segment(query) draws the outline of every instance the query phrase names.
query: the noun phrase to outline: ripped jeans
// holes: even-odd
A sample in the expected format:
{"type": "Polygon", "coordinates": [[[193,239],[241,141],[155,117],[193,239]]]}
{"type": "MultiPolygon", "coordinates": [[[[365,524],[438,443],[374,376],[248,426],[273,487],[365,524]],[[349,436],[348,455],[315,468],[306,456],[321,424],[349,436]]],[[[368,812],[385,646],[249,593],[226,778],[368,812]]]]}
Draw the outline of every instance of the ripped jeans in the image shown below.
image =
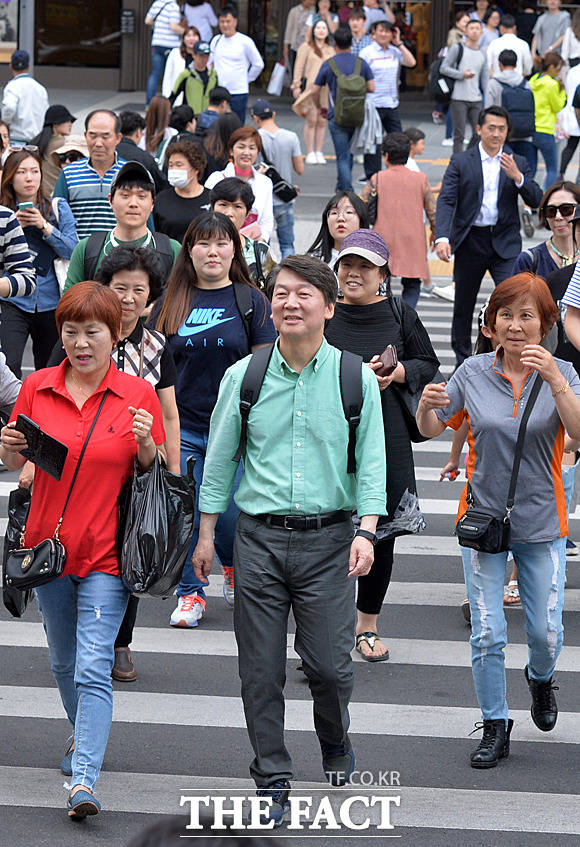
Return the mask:
{"type": "MultiPolygon", "coordinates": [[[[471,612],[472,634],[470,638],[474,684],[483,719],[508,719],[504,649],[507,642],[507,627],[503,604],[504,583],[508,551],[497,554],[480,553],[469,548],[461,548],[465,579],[471,612]]],[[[528,648],[528,670],[531,678],[544,683],[551,679],[563,642],[562,612],[564,599],[565,561],[565,537],[546,543],[516,543],[510,546],[518,569],[518,580],[522,605],[525,615],[525,625],[528,648]]]]}
{"type": "Polygon", "coordinates": [[[129,593],[119,577],[101,572],[93,572],[86,577],[64,576],[36,589],[36,595],[48,641],[51,668],[59,689],[62,702],[70,723],[74,726],[75,750],[73,756],[71,785],[83,785],[92,790],[98,779],[111,727],[113,708],[113,695],[111,673],[114,661],[114,643],[127,606],[129,593]]]}

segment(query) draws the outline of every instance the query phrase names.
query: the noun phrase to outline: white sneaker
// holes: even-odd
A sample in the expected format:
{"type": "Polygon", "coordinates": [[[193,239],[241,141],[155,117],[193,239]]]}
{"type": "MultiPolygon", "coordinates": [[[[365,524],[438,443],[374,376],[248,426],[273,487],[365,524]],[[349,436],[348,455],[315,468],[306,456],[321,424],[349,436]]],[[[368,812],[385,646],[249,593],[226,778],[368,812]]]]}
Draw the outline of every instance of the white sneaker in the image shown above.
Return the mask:
{"type": "Polygon", "coordinates": [[[315,154],[317,161],[318,164],[323,165],[327,165],[326,160],[322,151],[317,151],[315,154]]]}
{"type": "Polygon", "coordinates": [[[430,296],[433,292],[435,285],[434,283],[431,283],[427,284],[423,284],[420,291],[420,295],[423,296],[423,295],[430,296]]]}
{"type": "Polygon", "coordinates": [[[196,593],[194,594],[178,597],[178,604],[171,616],[169,625],[187,628],[192,628],[197,627],[204,614],[207,601],[196,593]]]}
{"type": "Polygon", "coordinates": [[[440,145],[444,146],[449,147],[453,146],[453,142],[454,143],[452,138],[444,138],[440,145]]]}
{"type": "Polygon", "coordinates": [[[450,302],[454,302],[455,292],[455,287],[452,282],[451,284],[443,287],[435,285],[430,293],[438,298],[446,300],[450,302]]]}
{"type": "Polygon", "coordinates": [[[312,165],[318,164],[318,160],[317,155],[315,152],[311,152],[306,155],[305,160],[305,164],[314,164],[312,165]]]}
{"type": "Polygon", "coordinates": [[[233,567],[228,567],[222,566],[224,579],[223,588],[223,595],[226,602],[229,607],[233,608],[234,604],[234,571],[233,567]]]}

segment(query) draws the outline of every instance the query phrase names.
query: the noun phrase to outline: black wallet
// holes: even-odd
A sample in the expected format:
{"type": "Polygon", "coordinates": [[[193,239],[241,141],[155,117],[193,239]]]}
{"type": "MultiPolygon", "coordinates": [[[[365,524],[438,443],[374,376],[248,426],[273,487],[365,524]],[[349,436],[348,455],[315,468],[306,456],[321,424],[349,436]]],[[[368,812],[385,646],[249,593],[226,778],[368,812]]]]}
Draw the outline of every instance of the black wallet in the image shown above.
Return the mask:
{"type": "Polygon", "coordinates": [[[48,474],[58,481],[61,477],[68,452],[67,446],[41,430],[39,425],[23,414],[18,414],[16,422],[16,429],[26,437],[28,448],[21,451],[22,455],[48,474]]]}

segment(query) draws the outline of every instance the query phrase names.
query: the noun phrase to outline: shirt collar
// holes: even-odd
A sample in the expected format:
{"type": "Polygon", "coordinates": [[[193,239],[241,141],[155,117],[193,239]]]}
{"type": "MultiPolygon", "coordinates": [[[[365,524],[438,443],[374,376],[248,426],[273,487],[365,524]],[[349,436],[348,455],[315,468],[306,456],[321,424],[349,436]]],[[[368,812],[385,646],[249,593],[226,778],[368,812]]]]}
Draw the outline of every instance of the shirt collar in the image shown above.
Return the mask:
{"type": "Polygon", "coordinates": [[[480,155],[482,163],[488,161],[492,161],[499,160],[503,151],[503,146],[496,155],[492,157],[485,151],[481,142],[478,145],[480,155]]]}
{"type": "MultiPolygon", "coordinates": [[[[105,172],[105,176],[115,171],[115,169],[125,163],[125,160],[119,158],[116,150],[115,149],[114,158],[114,162],[109,169],[105,172]]],[[[98,174],[98,173],[92,164],[90,157],[84,160],[83,160],[89,168],[98,174]]]]}
{"type": "MultiPolygon", "coordinates": [[[[64,396],[69,396],[65,384],[65,377],[67,368],[70,364],[68,358],[65,358],[59,366],[46,369],[46,375],[37,387],[36,391],[47,390],[54,390],[55,392],[64,396]]],[[[121,374],[111,359],[109,368],[103,380],[95,393],[103,393],[107,389],[118,396],[123,397],[127,395],[127,387],[121,374]]]]}
{"type": "MultiPolygon", "coordinates": [[[[322,343],[312,360],[306,366],[303,371],[312,370],[316,372],[326,360],[330,353],[331,348],[324,337],[322,343]]],[[[274,345],[271,362],[274,368],[278,371],[289,373],[297,373],[288,364],[280,352],[279,347],[279,339],[277,339],[274,345]]]]}

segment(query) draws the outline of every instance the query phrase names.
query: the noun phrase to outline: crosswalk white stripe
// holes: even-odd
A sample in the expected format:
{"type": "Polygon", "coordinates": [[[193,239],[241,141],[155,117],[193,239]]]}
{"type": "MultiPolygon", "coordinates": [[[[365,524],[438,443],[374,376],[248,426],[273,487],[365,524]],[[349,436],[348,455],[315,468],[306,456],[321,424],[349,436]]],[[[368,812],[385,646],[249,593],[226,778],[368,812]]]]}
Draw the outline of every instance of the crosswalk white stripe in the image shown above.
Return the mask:
{"type": "MultiPolygon", "coordinates": [[[[241,698],[214,695],[115,691],[113,721],[146,724],[165,724],[173,726],[223,727],[245,729],[246,725],[241,698]]],[[[479,707],[461,707],[380,703],[352,701],[349,706],[350,720],[349,733],[368,735],[441,738],[465,738],[473,728],[474,720],[478,719],[479,707]]],[[[0,715],[42,719],[62,719],[64,715],[58,689],[21,686],[0,686],[0,715]]],[[[578,744],[578,713],[559,711],[557,726],[552,732],[543,734],[535,728],[528,710],[510,710],[510,715],[517,724],[517,740],[561,744],[578,744]]],[[[312,703],[310,698],[302,700],[285,699],[285,729],[295,731],[314,731],[312,703]]],[[[522,673],[522,686],[526,684],[522,673]]]]}
{"type": "MultiPolygon", "coordinates": [[[[334,809],[349,796],[401,796],[400,806],[391,809],[391,822],[396,829],[383,832],[381,836],[396,835],[398,828],[410,827],[488,831],[494,833],[494,839],[501,832],[579,834],[576,796],[563,794],[404,786],[381,790],[351,786],[334,790],[326,782],[309,782],[293,780],[292,787],[293,796],[328,796],[334,809]]],[[[185,820],[188,806],[180,807],[180,796],[219,795],[252,796],[256,787],[250,779],[150,773],[116,772],[103,770],[98,786],[98,796],[106,812],[144,813],[153,816],[182,814],[185,820]]],[[[34,795],[34,807],[63,809],[66,796],[62,787],[62,778],[56,770],[44,768],[11,768],[4,766],[0,768],[0,806],[26,807],[34,795]]],[[[373,824],[378,824],[377,807],[372,807],[364,814],[373,824]]],[[[307,830],[296,832],[288,829],[288,835],[276,834],[276,839],[294,834],[304,837],[307,830]]]]}
{"type": "MultiPolygon", "coordinates": [[[[148,627],[135,627],[132,648],[135,652],[180,655],[227,656],[237,656],[237,647],[234,634],[231,630],[211,630],[198,628],[193,631],[168,627],[164,628],[148,627]]],[[[469,633],[466,626],[465,641],[410,638],[387,638],[391,657],[390,664],[437,665],[471,668],[470,648],[467,640],[469,633]]],[[[46,638],[41,624],[21,621],[0,621],[0,646],[46,648],[46,638]]],[[[558,671],[576,672],[580,670],[580,647],[564,646],[558,660],[558,671]]],[[[525,644],[509,643],[505,651],[507,669],[522,669],[527,661],[527,648],[525,644]]],[[[287,635],[288,659],[299,659],[298,654],[293,650],[294,634],[287,635]]],[[[358,652],[353,651],[353,660],[364,661],[358,652]]],[[[2,687],[0,687],[0,711],[2,707],[2,687]]],[[[456,609],[458,618],[461,613],[456,609]]]]}

